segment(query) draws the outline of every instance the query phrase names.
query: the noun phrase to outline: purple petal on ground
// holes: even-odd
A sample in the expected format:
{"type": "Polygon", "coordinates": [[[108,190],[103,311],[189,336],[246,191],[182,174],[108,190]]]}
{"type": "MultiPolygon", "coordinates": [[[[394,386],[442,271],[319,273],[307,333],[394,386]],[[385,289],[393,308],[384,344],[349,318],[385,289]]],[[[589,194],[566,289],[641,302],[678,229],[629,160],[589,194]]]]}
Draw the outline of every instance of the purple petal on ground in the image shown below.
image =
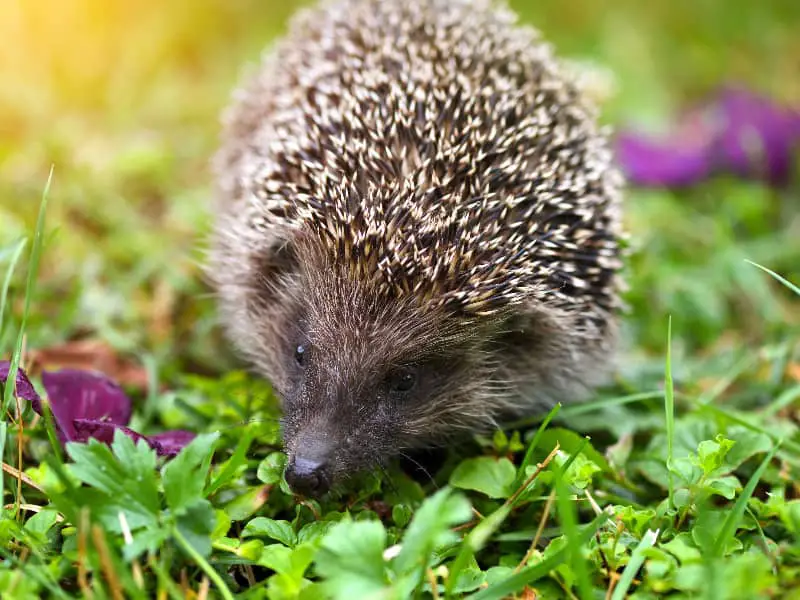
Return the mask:
{"type": "Polygon", "coordinates": [[[616,141],[616,152],[621,165],[632,184],[659,186],[679,186],[694,183],[714,173],[729,172],[739,176],[763,179],[777,185],[787,182],[791,176],[795,150],[800,144],[800,113],[781,106],[767,98],[742,88],[726,87],[715,95],[681,113],[670,128],[670,135],[661,139],[650,138],[632,131],[620,133],[616,141]]]}
{"type": "Polygon", "coordinates": [[[110,445],[114,438],[115,431],[119,430],[137,442],[142,439],[146,441],[150,447],[154,449],[159,456],[173,456],[177,454],[189,443],[194,439],[195,434],[187,431],[178,430],[165,432],[151,436],[145,436],[125,426],[115,424],[105,421],[78,418],[73,421],[75,436],[71,441],[86,442],[91,438],[110,445]]]}
{"type": "Polygon", "coordinates": [[[182,430],[173,430],[150,436],[148,436],[148,440],[161,456],[173,456],[177,454],[196,437],[196,433],[182,430]]]}
{"type": "Polygon", "coordinates": [[[147,441],[146,437],[138,433],[127,427],[111,423],[112,422],[78,418],[73,420],[73,424],[75,437],[69,441],[86,442],[91,438],[110,445],[113,442],[114,432],[118,429],[130,437],[136,442],[141,439],[145,439],[147,441]]]}
{"type": "Polygon", "coordinates": [[[54,418],[64,440],[75,440],[77,434],[74,424],[75,420],[102,421],[114,425],[127,426],[131,415],[131,401],[119,386],[105,376],[89,372],[69,369],[54,372],[43,372],[42,377],[43,384],[47,392],[54,418]]]}
{"type": "Polygon", "coordinates": [[[793,160],[793,151],[800,141],[800,113],[781,106],[767,98],[741,88],[727,87],[720,93],[717,109],[721,115],[724,125],[715,148],[720,162],[724,162],[728,169],[743,177],[760,177],[777,184],[785,183],[791,175],[793,160]]]}
{"type": "MultiPolygon", "coordinates": [[[[16,375],[16,397],[26,400],[31,402],[35,411],[41,415],[41,399],[23,369],[18,368],[16,375]]],[[[0,361],[0,382],[6,384],[12,364],[8,361],[0,361]]]]}
{"type": "Polygon", "coordinates": [[[635,133],[623,133],[616,138],[616,152],[629,180],[635,184],[661,186],[680,186],[692,184],[709,175],[711,169],[706,144],[696,142],[689,144],[676,140],[659,144],[635,133]]]}

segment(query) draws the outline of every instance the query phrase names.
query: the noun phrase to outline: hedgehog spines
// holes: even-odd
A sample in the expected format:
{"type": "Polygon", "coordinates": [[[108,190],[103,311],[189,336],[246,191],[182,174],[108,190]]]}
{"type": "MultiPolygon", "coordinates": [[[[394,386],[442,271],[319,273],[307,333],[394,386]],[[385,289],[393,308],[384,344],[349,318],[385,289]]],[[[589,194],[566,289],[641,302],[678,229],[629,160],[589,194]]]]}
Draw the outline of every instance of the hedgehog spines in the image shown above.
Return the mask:
{"type": "MultiPolygon", "coordinates": [[[[420,303],[484,317],[531,300],[604,321],[617,308],[620,175],[613,165],[605,134],[594,125],[594,110],[580,99],[572,85],[562,76],[550,50],[533,29],[514,26],[511,12],[482,2],[348,0],[296,21],[294,28],[269,59],[270,68],[250,86],[265,98],[257,128],[243,135],[239,123],[228,123],[230,135],[220,163],[238,162],[239,199],[222,209],[236,214],[237,231],[250,230],[248,245],[264,230],[289,240],[298,230],[309,233],[362,285],[370,284],[376,294],[397,297],[414,296],[420,303]]],[[[245,92],[241,106],[254,100],[245,92]]]]}

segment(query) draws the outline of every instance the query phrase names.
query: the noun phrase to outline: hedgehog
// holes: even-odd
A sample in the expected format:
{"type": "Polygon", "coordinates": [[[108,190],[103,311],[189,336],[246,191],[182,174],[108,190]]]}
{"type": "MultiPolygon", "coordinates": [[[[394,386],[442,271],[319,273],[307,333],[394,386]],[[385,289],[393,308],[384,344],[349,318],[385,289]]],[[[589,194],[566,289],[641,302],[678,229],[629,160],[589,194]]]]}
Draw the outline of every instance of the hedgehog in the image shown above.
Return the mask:
{"type": "Polygon", "coordinates": [[[377,469],[406,452],[444,446],[460,435],[493,430],[513,419],[537,415],[555,403],[582,400],[612,375],[621,302],[622,237],[620,207],[623,179],[613,160],[607,128],[598,125],[598,112],[535,29],[522,25],[509,7],[489,0],[334,0],[303,9],[247,76],[223,115],[222,142],[214,158],[218,200],[208,269],[218,300],[220,317],[231,341],[257,372],[269,380],[282,406],[281,428],[287,459],[284,478],[294,492],[318,497],[355,473],[377,469]]]}

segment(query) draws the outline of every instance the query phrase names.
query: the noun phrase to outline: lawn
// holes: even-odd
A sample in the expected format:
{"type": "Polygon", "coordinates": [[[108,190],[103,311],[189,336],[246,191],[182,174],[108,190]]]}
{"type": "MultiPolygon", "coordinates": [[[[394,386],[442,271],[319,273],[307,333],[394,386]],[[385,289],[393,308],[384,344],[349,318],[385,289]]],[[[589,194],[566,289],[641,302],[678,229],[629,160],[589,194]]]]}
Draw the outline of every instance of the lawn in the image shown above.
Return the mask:
{"type": "MultiPolygon", "coordinates": [[[[176,428],[201,434],[176,458],[159,457],[149,445],[118,434],[111,447],[98,442],[61,447],[50,412],[25,399],[34,391],[5,385],[0,436],[2,514],[0,518],[0,597],[4,598],[488,598],[702,598],[715,599],[800,598],[800,290],[800,223],[800,176],[780,186],[722,173],[679,189],[631,186],[626,196],[626,222],[631,244],[623,349],[615,382],[584,405],[568,405],[489,438],[476,438],[421,468],[398,463],[385,474],[366,474],[321,502],[294,498],[283,481],[277,406],[268,386],[237,360],[216,325],[214,300],[200,273],[205,239],[212,221],[209,160],[218,136],[218,117],[245,65],[281,30],[298,4],[293,0],[195,0],[188,2],[101,0],[50,2],[10,0],[0,7],[0,361],[18,359],[43,397],[42,374],[62,367],[100,371],[120,384],[133,406],[129,428],[148,436],[176,428]]],[[[608,85],[603,118],[617,128],[669,131],[675,111],[732,81],[784,104],[800,107],[800,5],[794,0],[741,3],[706,0],[517,2],[513,6],[568,58],[590,63],[608,85]]]]}

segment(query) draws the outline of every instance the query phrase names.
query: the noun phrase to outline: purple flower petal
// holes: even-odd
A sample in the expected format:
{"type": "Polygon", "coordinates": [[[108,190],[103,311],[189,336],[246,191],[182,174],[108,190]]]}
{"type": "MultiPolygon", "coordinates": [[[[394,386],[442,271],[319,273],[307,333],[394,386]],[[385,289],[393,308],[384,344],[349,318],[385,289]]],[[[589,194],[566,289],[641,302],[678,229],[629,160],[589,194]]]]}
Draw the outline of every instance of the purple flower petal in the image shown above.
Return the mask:
{"type": "Polygon", "coordinates": [[[100,422],[124,426],[128,424],[131,414],[131,402],[119,386],[104,376],[88,372],[68,369],[55,372],[43,372],[42,377],[43,384],[47,392],[56,424],[63,439],[67,441],[76,440],[78,436],[74,423],[77,419],[100,422]]]}
{"type": "Polygon", "coordinates": [[[196,435],[190,432],[178,430],[165,432],[152,436],[145,436],[125,426],[114,424],[107,421],[102,421],[87,419],[75,419],[73,422],[76,438],[70,441],[85,442],[92,438],[107,444],[112,444],[115,430],[119,430],[137,442],[143,439],[154,449],[159,456],[173,456],[179,453],[196,435]]]}
{"type": "Polygon", "coordinates": [[[629,180],[635,184],[656,186],[661,185],[683,186],[695,183],[708,176],[711,170],[711,165],[705,145],[693,147],[680,145],[658,144],[633,134],[627,133],[619,136],[617,140],[617,156],[624,166],[629,180]]]}
{"type": "Polygon", "coordinates": [[[792,153],[800,138],[800,113],[782,107],[765,98],[742,89],[728,88],[721,93],[718,109],[724,122],[716,147],[722,162],[732,171],[743,177],[754,177],[763,178],[775,184],[785,183],[790,178],[793,159],[792,153]]]}
{"type": "MultiPolygon", "coordinates": [[[[195,438],[195,433],[181,430],[168,431],[147,437],[127,427],[131,416],[131,401],[118,385],[103,375],[70,369],[54,372],[43,372],[42,381],[47,392],[57,429],[62,442],[86,442],[91,438],[107,444],[112,443],[115,431],[119,429],[136,442],[143,439],[161,456],[174,456],[195,438]]],[[[37,413],[42,414],[41,399],[23,369],[17,369],[16,392],[18,397],[30,401],[37,413]]],[[[10,369],[9,361],[0,361],[0,382],[6,383],[10,369]]]]}
{"type": "Polygon", "coordinates": [[[89,438],[93,438],[104,443],[109,444],[113,443],[114,432],[118,429],[130,437],[137,443],[141,438],[146,440],[145,436],[138,433],[127,427],[111,423],[107,421],[102,421],[78,418],[73,420],[73,425],[75,434],[75,438],[69,441],[87,442],[89,438]]]}
{"type": "Polygon", "coordinates": [[[150,436],[147,437],[148,441],[156,450],[160,456],[173,456],[177,454],[196,437],[196,434],[188,431],[180,430],[173,430],[150,436]]]}
{"type": "Polygon", "coordinates": [[[760,178],[777,185],[786,183],[791,176],[794,150],[800,143],[800,113],[781,107],[770,100],[743,89],[725,88],[714,98],[698,105],[685,112],[672,127],[673,134],[663,139],[651,139],[634,132],[622,132],[616,140],[617,156],[631,183],[652,186],[681,186],[695,183],[717,172],[730,172],[742,177],[760,178]]]}
{"type": "MultiPolygon", "coordinates": [[[[16,397],[26,400],[31,402],[35,411],[41,415],[41,399],[23,369],[18,368],[16,375],[16,397]]],[[[0,382],[6,384],[12,364],[8,361],[0,361],[0,382]]]]}

